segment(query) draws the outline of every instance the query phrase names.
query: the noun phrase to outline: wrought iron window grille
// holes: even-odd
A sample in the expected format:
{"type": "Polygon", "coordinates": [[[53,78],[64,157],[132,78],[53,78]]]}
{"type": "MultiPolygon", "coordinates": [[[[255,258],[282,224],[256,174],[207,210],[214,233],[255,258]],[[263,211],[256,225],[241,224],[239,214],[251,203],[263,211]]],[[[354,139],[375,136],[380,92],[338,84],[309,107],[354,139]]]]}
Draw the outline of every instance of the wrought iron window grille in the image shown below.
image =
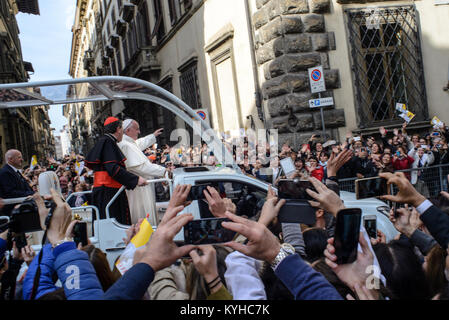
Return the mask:
{"type": "Polygon", "coordinates": [[[369,8],[353,8],[345,10],[348,27],[351,55],[351,60],[356,100],[356,113],[358,117],[358,126],[362,128],[397,123],[403,121],[395,110],[396,103],[404,103],[415,115],[415,120],[421,121],[428,120],[428,111],[418,25],[415,6],[400,6],[369,8]]]}

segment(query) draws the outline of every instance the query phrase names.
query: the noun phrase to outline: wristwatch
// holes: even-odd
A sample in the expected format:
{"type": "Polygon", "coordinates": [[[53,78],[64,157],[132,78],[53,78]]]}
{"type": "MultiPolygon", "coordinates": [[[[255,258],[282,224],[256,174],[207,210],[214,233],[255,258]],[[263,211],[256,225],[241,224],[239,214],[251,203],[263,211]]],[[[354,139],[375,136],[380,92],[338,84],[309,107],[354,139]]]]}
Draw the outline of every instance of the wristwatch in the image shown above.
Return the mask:
{"type": "Polygon", "coordinates": [[[66,237],[63,239],[58,241],[52,245],[52,248],[54,248],[66,242],[73,242],[73,238],[66,237]]]}
{"type": "Polygon", "coordinates": [[[282,245],[281,243],[281,247],[279,252],[275,258],[270,264],[271,267],[274,271],[277,267],[281,262],[284,259],[288,256],[295,254],[295,250],[293,246],[291,244],[287,243],[283,243],[282,245]]]}

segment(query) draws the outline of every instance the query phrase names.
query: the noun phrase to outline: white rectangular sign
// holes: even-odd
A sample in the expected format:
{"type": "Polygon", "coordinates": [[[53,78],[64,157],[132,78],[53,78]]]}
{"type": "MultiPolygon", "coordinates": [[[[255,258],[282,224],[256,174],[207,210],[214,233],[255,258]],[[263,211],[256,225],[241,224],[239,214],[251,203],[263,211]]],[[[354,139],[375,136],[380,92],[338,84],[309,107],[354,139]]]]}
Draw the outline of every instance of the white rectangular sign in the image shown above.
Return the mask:
{"type": "Polygon", "coordinates": [[[309,100],[309,104],[310,108],[322,107],[327,106],[334,105],[334,101],[332,97],[325,97],[327,98],[322,98],[309,100]]]}
{"type": "Polygon", "coordinates": [[[433,0],[435,1],[435,5],[444,4],[449,4],[449,0],[433,0]]]}
{"type": "Polygon", "coordinates": [[[308,69],[309,79],[312,94],[313,93],[323,92],[326,91],[324,75],[322,66],[318,66],[316,67],[310,68],[308,69]]]}

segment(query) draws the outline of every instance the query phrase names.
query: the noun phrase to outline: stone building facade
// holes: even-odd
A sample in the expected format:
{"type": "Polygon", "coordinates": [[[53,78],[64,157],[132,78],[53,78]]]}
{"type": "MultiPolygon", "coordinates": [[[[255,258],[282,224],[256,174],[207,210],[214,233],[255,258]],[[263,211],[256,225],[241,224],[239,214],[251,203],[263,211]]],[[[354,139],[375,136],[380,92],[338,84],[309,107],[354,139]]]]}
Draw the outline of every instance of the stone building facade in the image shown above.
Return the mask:
{"type": "MultiPolygon", "coordinates": [[[[4,161],[3,155],[9,149],[17,149],[21,151],[24,159],[24,163],[28,164],[30,159],[34,155],[38,156],[39,160],[45,160],[46,156],[54,154],[54,150],[51,146],[53,137],[48,116],[48,107],[42,106],[32,108],[20,108],[4,109],[0,110],[0,164],[4,161]]],[[[38,0],[5,0],[0,2],[0,83],[6,83],[27,82],[29,79],[29,73],[34,72],[33,67],[31,63],[23,60],[16,15],[21,12],[38,15],[39,11],[38,0]]],[[[0,103],[2,96],[6,93],[0,92],[0,103]]]]}
{"type": "MultiPolygon", "coordinates": [[[[72,43],[70,60],[69,65],[69,75],[75,78],[82,78],[94,75],[91,62],[92,50],[90,50],[90,43],[96,41],[95,24],[95,20],[98,15],[98,10],[97,1],[89,0],[77,0],[74,21],[72,28],[72,43]]],[[[69,104],[64,106],[63,114],[67,118],[70,128],[69,132],[71,144],[71,149],[76,152],[86,154],[90,148],[94,146],[94,121],[93,117],[95,104],[91,102],[69,104]]],[[[88,95],[89,88],[87,83],[72,85],[67,94],[79,97],[84,97],[88,95]]]]}
{"type": "MultiPolygon", "coordinates": [[[[349,130],[354,133],[375,134],[381,125],[388,128],[399,127],[403,121],[394,111],[395,103],[404,102],[416,116],[409,126],[410,131],[429,130],[431,117],[436,116],[449,123],[449,114],[445,111],[448,104],[448,90],[442,90],[448,83],[449,46],[448,23],[449,5],[438,5],[432,0],[199,0],[77,0],[84,13],[77,15],[75,23],[74,49],[78,50],[71,62],[74,77],[101,75],[125,75],[153,82],[173,93],[194,108],[206,110],[211,126],[219,132],[228,132],[239,128],[278,129],[280,142],[288,142],[296,147],[307,140],[313,134],[322,132],[321,110],[309,108],[309,100],[320,96],[311,93],[308,72],[310,67],[323,66],[326,90],[321,97],[333,97],[335,105],[323,108],[326,136],[342,141],[349,130]],[[369,25],[370,17],[377,21],[373,28],[369,25]]],[[[103,119],[110,115],[138,118],[141,123],[142,134],[150,133],[159,127],[167,128],[159,143],[168,143],[172,129],[183,127],[183,122],[151,104],[134,101],[115,101],[111,103],[94,103],[91,108],[91,138],[101,133],[103,119]]]]}
{"type": "Polygon", "coordinates": [[[433,1],[320,0],[257,0],[252,20],[256,35],[257,62],[263,76],[262,85],[263,104],[267,115],[266,126],[279,130],[280,143],[288,142],[295,146],[307,141],[311,134],[318,133],[322,126],[319,110],[309,108],[308,100],[318,96],[310,91],[307,68],[323,65],[327,91],[321,95],[334,97],[335,106],[324,108],[324,119],[327,135],[339,140],[343,139],[348,131],[358,134],[377,134],[379,126],[399,127],[403,122],[394,109],[396,103],[405,103],[410,111],[415,112],[415,118],[408,126],[410,131],[421,131],[430,129],[430,120],[434,115],[448,123],[449,115],[446,110],[449,103],[449,97],[444,89],[449,77],[447,73],[449,58],[448,5],[438,5],[433,1]],[[371,27],[370,17],[377,23],[371,27]]]}
{"type": "MultiPolygon", "coordinates": [[[[278,130],[280,143],[287,142],[295,146],[308,140],[313,132],[321,130],[322,126],[320,111],[311,109],[308,100],[318,98],[317,92],[312,95],[309,82],[308,69],[317,66],[322,66],[324,71],[325,83],[327,91],[322,93],[320,97],[332,97],[333,91],[340,88],[339,69],[330,67],[328,52],[336,49],[334,33],[327,30],[324,15],[330,14],[331,0],[326,0],[256,0],[257,11],[253,15],[253,22],[256,33],[256,41],[257,63],[263,70],[264,82],[262,88],[262,93],[265,107],[269,115],[267,122],[267,126],[278,130]]],[[[337,134],[334,128],[345,127],[345,116],[343,108],[331,107],[324,111],[325,128],[330,130],[326,133],[334,138],[337,134]]]]}

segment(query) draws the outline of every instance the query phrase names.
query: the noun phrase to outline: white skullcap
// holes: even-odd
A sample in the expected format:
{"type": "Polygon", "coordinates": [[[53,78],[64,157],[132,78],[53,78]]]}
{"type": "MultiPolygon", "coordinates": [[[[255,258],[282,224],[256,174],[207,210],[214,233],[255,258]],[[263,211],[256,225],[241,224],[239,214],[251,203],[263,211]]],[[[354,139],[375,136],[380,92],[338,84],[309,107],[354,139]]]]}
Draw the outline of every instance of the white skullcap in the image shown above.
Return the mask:
{"type": "Polygon", "coordinates": [[[125,119],[123,122],[123,130],[125,131],[130,127],[134,120],[132,119],[125,119]]]}

